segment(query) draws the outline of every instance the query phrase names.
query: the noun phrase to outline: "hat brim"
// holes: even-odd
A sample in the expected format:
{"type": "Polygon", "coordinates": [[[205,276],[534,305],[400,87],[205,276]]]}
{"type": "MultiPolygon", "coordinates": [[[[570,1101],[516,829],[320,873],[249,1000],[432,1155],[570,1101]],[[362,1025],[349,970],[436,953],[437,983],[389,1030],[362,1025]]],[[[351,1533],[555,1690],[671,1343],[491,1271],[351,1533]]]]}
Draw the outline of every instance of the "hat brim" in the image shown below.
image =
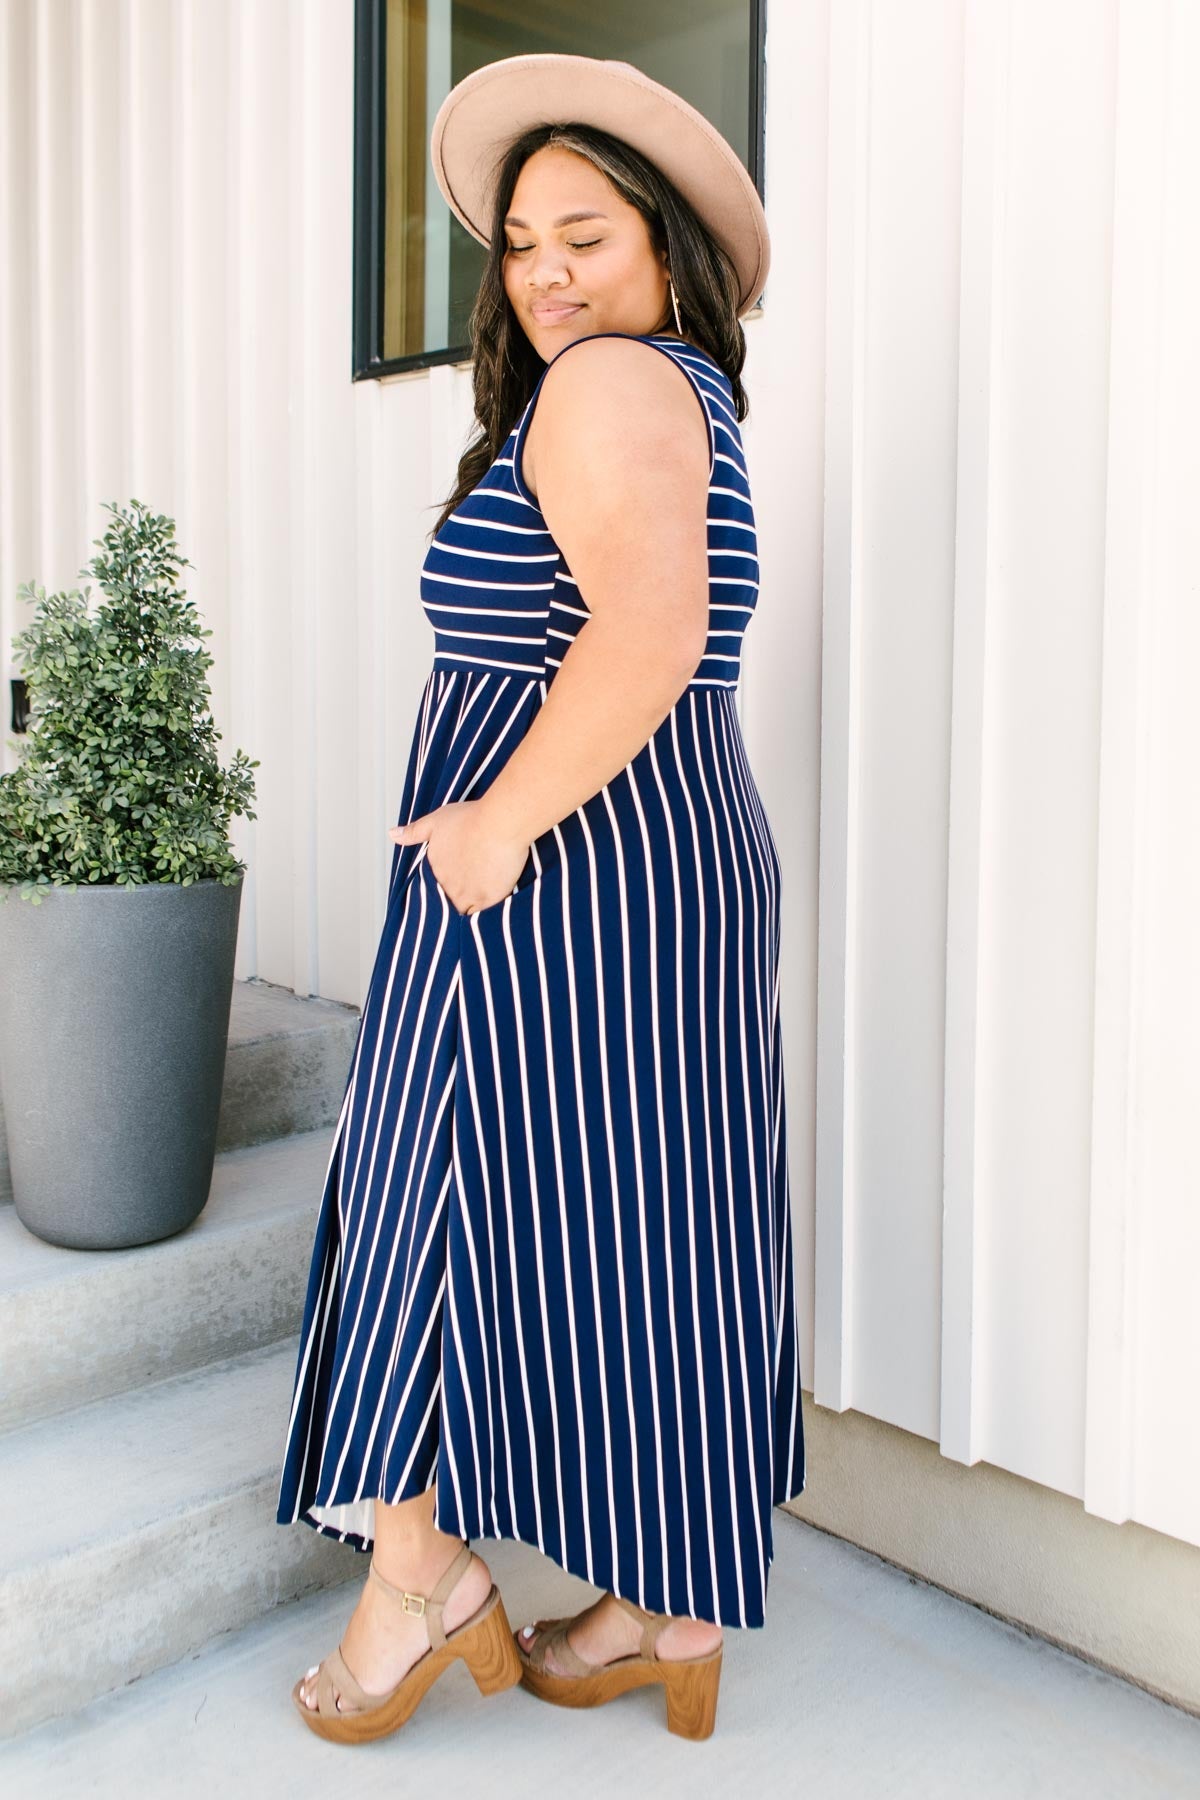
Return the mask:
{"type": "Polygon", "coordinates": [[[537,53],[496,60],[472,72],[453,87],[434,116],[430,149],[435,178],[450,209],[474,239],[489,245],[496,179],[504,148],[518,134],[536,125],[577,121],[592,124],[627,142],[654,163],[688,201],[733,262],[739,282],[738,317],[760,298],[769,267],[770,245],[764,209],[755,186],[739,157],[713,124],[677,94],[626,62],[555,53],[537,53]]]}

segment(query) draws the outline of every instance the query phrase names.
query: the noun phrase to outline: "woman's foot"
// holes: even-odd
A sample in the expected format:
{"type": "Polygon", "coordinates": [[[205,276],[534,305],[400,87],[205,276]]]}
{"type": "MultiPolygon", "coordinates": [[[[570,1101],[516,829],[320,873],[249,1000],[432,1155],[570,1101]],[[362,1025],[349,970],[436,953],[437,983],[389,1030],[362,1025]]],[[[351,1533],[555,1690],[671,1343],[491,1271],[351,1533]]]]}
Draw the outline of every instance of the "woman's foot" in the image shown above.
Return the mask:
{"type": "MultiPolygon", "coordinates": [[[[431,1645],[425,1619],[422,1613],[406,1613],[373,1581],[367,1580],[339,1647],[345,1662],[365,1691],[374,1697],[389,1693],[431,1645]]],[[[378,1573],[398,1588],[428,1596],[459,1550],[461,1542],[454,1540],[447,1551],[444,1543],[435,1544],[423,1557],[389,1562],[379,1557],[377,1544],[375,1554],[378,1573]]],[[[488,1565],[476,1554],[445,1600],[442,1626],[449,1635],[486,1601],[492,1584],[488,1565]]],[[[317,1665],[307,1673],[300,1687],[301,1700],[312,1710],[316,1710],[317,1665]]],[[[348,1714],[361,1709],[339,1702],[338,1710],[348,1714]]]]}
{"type": "MultiPolygon", "coordinates": [[[[582,1659],[593,1664],[605,1664],[638,1652],[641,1641],[642,1626],[607,1593],[575,1617],[567,1635],[567,1643],[582,1659]]],[[[658,1658],[667,1661],[706,1655],[720,1647],[723,1640],[722,1628],[711,1622],[684,1616],[675,1618],[659,1632],[655,1647],[658,1658]]],[[[536,1626],[524,1626],[515,1633],[515,1641],[527,1656],[550,1621],[541,1619],[536,1626]]],[[[574,1672],[559,1667],[553,1644],[546,1652],[547,1671],[566,1676],[574,1672]]]]}

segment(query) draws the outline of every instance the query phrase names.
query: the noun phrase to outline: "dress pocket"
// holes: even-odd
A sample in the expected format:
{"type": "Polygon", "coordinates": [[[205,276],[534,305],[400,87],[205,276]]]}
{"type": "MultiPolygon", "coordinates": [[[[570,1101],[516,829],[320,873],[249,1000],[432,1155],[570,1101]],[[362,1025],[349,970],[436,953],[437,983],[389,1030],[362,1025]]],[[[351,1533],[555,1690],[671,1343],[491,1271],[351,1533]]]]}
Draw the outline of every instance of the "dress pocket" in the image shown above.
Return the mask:
{"type": "Polygon", "coordinates": [[[417,865],[418,873],[422,870],[452,916],[462,921],[485,919],[500,912],[533,891],[542,878],[532,848],[512,891],[498,900],[468,914],[457,909],[427,861],[427,843],[423,849],[417,865]]]}

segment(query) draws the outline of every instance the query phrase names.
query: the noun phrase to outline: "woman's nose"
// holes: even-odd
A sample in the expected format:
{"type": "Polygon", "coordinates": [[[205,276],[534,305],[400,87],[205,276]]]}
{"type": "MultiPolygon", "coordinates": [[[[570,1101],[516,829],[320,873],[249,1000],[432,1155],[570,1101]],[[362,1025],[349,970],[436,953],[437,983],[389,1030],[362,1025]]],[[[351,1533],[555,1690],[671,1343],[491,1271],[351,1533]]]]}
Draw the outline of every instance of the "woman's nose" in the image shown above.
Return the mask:
{"type": "Polygon", "coordinates": [[[569,285],[570,276],[562,251],[544,250],[533,252],[529,260],[528,277],[531,286],[544,289],[569,285]]]}

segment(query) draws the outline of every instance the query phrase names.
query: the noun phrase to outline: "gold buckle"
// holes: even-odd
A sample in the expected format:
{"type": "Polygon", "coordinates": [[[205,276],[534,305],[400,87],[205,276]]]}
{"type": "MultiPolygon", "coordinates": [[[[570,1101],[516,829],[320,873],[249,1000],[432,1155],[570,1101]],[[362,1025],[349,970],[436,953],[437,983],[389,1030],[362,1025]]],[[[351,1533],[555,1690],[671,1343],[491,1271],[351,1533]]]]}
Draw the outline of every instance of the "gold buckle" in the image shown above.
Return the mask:
{"type": "Polygon", "coordinates": [[[424,1596],[404,1591],[402,1595],[402,1608],[405,1612],[419,1616],[424,1614],[426,1602],[424,1596]],[[410,1601],[416,1604],[409,1605],[410,1601]]]}

